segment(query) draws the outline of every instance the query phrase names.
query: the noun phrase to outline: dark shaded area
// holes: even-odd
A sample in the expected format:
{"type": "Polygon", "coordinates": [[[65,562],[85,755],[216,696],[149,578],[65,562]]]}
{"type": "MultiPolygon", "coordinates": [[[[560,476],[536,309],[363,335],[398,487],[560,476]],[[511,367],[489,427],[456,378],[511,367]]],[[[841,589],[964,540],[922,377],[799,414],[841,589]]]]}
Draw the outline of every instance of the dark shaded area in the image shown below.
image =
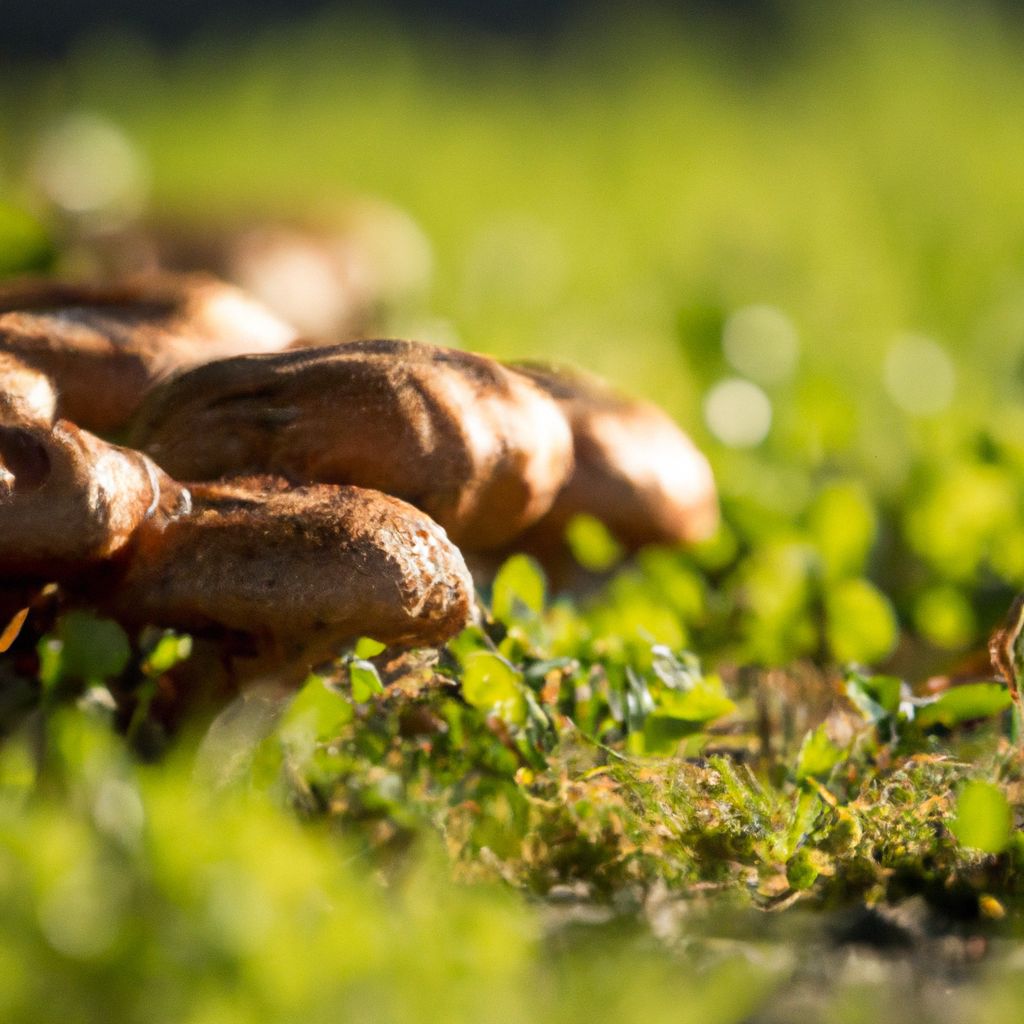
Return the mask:
{"type": "MultiPolygon", "coordinates": [[[[334,12],[387,18],[412,28],[498,35],[536,45],[558,35],[581,19],[612,9],[606,4],[592,0],[354,0],[343,4],[326,0],[223,0],[212,6],[205,0],[150,0],[144,4],[126,0],[52,0],[44,5],[30,0],[17,0],[3,7],[0,55],[36,57],[61,57],[74,48],[78,41],[100,30],[128,30],[163,48],[173,49],[212,29],[224,29],[236,24],[247,33],[318,13],[334,12]]],[[[775,35],[785,28],[792,5],[774,0],[644,0],[634,6],[635,16],[668,11],[699,22],[709,22],[764,41],[766,33],[775,35]]]]}

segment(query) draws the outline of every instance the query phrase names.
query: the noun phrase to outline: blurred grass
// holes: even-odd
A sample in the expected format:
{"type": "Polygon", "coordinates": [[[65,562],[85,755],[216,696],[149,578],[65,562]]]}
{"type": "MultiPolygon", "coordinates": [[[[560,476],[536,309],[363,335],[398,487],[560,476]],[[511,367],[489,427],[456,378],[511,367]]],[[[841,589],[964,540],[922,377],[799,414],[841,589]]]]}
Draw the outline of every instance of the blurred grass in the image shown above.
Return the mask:
{"type": "MultiPolygon", "coordinates": [[[[1,748],[0,1005],[4,1019],[32,1021],[55,990],[62,1020],[386,1020],[647,1019],[739,1020],[807,969],[741,944],[739,964],[721,955],[721,933],[695,926],[667,957],[641,936],[587,942],[542,938],[538,914],[498,889],[453,886],[445,856],[418,846],[397,870],[380,851],[436,831],[464,874],[543,893],[553,882],[606,880],[627,911],[660,886],[722,885],[721,907],[798,891],[870,900],[921,890],[985,916],[992,890],[1018,914],[1020,839],[990,855],[960,848],[942,823],[953,819],[957,787],[990,770],[998,816],[1020,805],[1020,783],[999,728],[947,744],[883,707],[878,722],[837,746],[805,713],[801,676],[839,661],[895,659],[914,681],[979,645],[1013,589],[1024,586],[1024,221],[1021,32],[981,6],[865,3],[850,8],[794,6],[792,34],[756,52],[657,18],[586,23],[545,51],[527,53],[495,40],[457,41],[331,18],[243,38],[214,36],[172,57],[123,36],[100,34],[65,64],[0,70],[0,178],[5,202],[49,220],[30,173],[40,137],[69,112],[99,113],[128,134],[148,169],[150,212],[183,223],[303,213],[369,194],[408,210],[434,246],[433,288],[408,329],[502,355],[570,358],[666,405],[710,452],[725,499],[727,531],[695,555],[649,552],[585,607],[549,606],[542,623],[505,600],[507,679],[481,678],[468,707],[445,698],[447,740],[406,737],[394,709],[349,715],[288,784],[345,834],[341,840],[322,821],[301,829],[264,795],[209,797],[186,758],[141,770],[85,710],[35,726],[1,748]],[[784,718],[788,740],[749,777],[624,757],[664,738],[629,722],[632,698],[672,702],[651,668],[653,643],[691,647],[754,676],[762,719],[784,718]],[[553,753],[531,734],[526,691],[558,657],[572,661],[556,706],[612,748],[596,776],[574,750],[553,753]],[[772,402],[772,426],[762,444],[730,448],[701,405],[717,382],[747,374],[772,402]],[[723,334],[749,306],[764,307],[800,340],[795,373],[776,376],[723,350],[723,334]],[[502,685],[515,696],[518,756],[500,742],[485,711],[502,685]],[[933,340],[924,359],[887,372],[906,335],[933,340]],[[941,379],[947,353],[954,373],[950,401],[927,410],[941,379]],[[524,751],[544,764],[519,772],[524,751]]],[[[829,957],[839,973],[815,997],[821,1019],[885,1019],[886,994],[900,977],[829,957]]],[[[6,252],[24,243],[27,267],[50,259],[44,235],[17,212],[3,235],[6,252]]],[[[962,805],[957,829],[988,835],[962,805]]],[[[992,1012],[1012,1013],[1012,992],[1004,986],[992,1012]]],[[[716,740],[699,731],[689,754],[716,740]]]]}

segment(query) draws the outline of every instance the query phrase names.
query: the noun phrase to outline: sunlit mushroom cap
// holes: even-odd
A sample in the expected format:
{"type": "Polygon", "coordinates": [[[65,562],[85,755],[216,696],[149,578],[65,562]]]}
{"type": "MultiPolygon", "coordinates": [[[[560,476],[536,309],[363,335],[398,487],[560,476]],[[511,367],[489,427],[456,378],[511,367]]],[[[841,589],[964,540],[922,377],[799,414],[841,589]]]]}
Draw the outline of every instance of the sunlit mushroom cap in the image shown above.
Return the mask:
{"type": "Polygon", "coordinates": [[[106,610],[124,622],[137,625],[152,624],[196,631],[224,629],[304,650],[314,660],[334,654],[342,642],[366,635],[388,644],[437,645],[452,637],[470,620],[473,606],[473,586],[460,553],[428,517],[398,499],[360,488],[323,485],[288,489],[263,480],[191,485],[192,514],[175,519],[153,519],[140,529],[124,572],[106,599],[106,610]]]}
{"type": "Polygon", "coordinates": [[[45,374],[8,353],[0,351],[0,424],[10,425],[21,422],[52,423],[56,409],[56,395],[51,381],[45,374]]]}
{"type": "Polygon", "coordinates": [[[631,549],[653,543],[690,542],[708,537],[719,520],[714,476],[705,457],[671,419],[655,405],[622,396],[598,378],[572,370],[525,363],[514,366],[557,400],[572,427],[576,468],[546,517],[536,526],[537,533],[563,534],[566,524],[577,514],[585,513],[600,519],[617,539],[631,549]]]}
{"type": "Polygon", "coordinates": [[[108,444],[64,420],[51,426],[45,423],[0,424],[0,579],[23,577],[59,581],[121,552],[141,523],[156,514],[174,514],[183,499],[181,488],[163,474],[145,455],[108,444]]]}
{"type": "Polygon", "coordinates": [[[501,546],[547,511],[572,467],[572,441],[569,427],[556,402],[527,379],[486,358],[460,351],[408,342],[376,340],[269,355],[246,356],[210,363],[169,381],[149,395],[132,429],[133,441],[178,479],[207,480],[235,474],[274,473],[296,481],[354,484],[396,495],[429,513],[461,548],[480,551],[501,546]]]}
{"type": "Polygon", "coordinates": [[[0,285],[0,352],[9,352],[52,378],[58,391],[59,414],[92,430],[111,431],[123,427],[153,383],[175,370],[241,352],[279,351],[295,339],[295,331],[238,289],[204,275],[160,275],[113,286],[72,285],[40,279],[0,285]]]}

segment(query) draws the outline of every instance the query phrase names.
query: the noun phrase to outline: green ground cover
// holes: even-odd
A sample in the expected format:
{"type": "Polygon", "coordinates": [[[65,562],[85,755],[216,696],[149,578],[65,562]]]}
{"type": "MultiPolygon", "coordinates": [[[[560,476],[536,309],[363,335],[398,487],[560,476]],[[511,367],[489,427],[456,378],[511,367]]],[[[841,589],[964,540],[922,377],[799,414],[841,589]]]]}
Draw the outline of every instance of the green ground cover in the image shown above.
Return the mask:
{"type": "Polygon", "coordinates": [[[1018,986],[1024,850],[1016,827],[1024,801],[1015,714],[978,651],[1024,581],[1023,244],[1020,31],[978,11],[867,6],[843,15],[798,9],[787,39],[757,53],[661,25],[583,27],[540,56],[482,41],[472,58],[448,41],[325,22],[241,44],[210,41],[174,58],[104,37],[63,65],[0,73],[0,272],[46,265],[61,242],[32,177],[40,139],[71,112],[95,114],[124,133],[146,175],[149,208],[170,221],[306,211],[330,199],[374,195],[408,212],[430,244],[431,270],[390,314],[393,330],[504,355],[570,358],[666,405],[710,453],[723,496],[721,533],[692,552],[649,551],[628,565],[585,523],[574,538],[580,561],[594,571],[583,596],[552,594],[529,561],[509,562],[484,600],[492,614],[437,657],[394,662],[365,645],[309,681],[278,720],[257,700],[169,737],[146,708],[163,672],[188,649],[180,638],[147,636],[133,647],[111,626],[73,615],[1,660],[0,1013],[4,1020],[762,1020],[1010,1019],[1018,986]],[[930,677],[959,672],[972,683],[950,691],[927,685],[930,677]]]}

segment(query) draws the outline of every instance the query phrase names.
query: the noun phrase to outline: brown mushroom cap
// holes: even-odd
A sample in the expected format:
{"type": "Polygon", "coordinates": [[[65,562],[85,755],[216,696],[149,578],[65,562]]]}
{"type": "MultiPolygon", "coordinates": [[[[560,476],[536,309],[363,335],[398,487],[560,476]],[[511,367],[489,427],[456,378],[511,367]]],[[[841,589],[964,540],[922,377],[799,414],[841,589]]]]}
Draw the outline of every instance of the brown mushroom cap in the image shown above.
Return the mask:
{"type": "Polygon", "coordinates": [[[0,424],[0,576],[6,580],[21,578],[61,581],[119,553],[143,521],[161,511],[172,515],[182,501],[183,491],[142,454],[111,445],[66,421],[51,425],[44,423],[0,424]]]}
{"type": "Polygon", "coordinates": [[[580,372],[525,362],[513,366],[556,399],[572,427],[576,468],[548,513],[526,539],[545,547],[546,540],[561,540],[569,520],[582,512],[600,519],[620,542],[633,550],[646,544],[692,542],[710,536],[719,521],[716,490],[710,465],[686,434],[661,409],[650,403],[624,397],[597,378],[580,372]]]}
{"type": "Polygon", "coordinates": [[[206,364],[168,382],[148,396],[133,427],[133,440],[178,479],[207,480],[236,474],[273,473],[295,480],[359,485],[400,497],[430,514],[460,547],[477,551],[499,547],[546,512],[572,467],[572,440],[568,425],[557,404],[525,378],[488,359],[465,352],[402,341],[376,340],[269,355],[245,356],[206,364]]]}
{"type": "Polygon", "coordinates": [[[11,424],[22,422],[52,423],[56,408],[56,396],[52,383],[46,375],[10,354],[0,350],[0,424],[11,424]]]}
{"type": "Polygon", "coordinates": [[[304,651],[314,662],[335,653],[342,642],[366,635],[388,644],[437,645],[452,637],[470,620],[473,606],[473,586],[461,554],[427,516],[397,499],[361,488],[324,485],[282,489],[262,480],[190,485],[193,509],[187,517],[150,519],[141,527],[114,588],[105,596],[105,610],[129,625],[151,624],[197,631],[226,629],[304,651]]]}
{"type": "MultiPolygon", "coordinates": [[[[350,338],[373,337],[398,308],[420,306],[432,272],[433,261],[429,242],[410,215],[389,203],[364,197],[339,204],[318,202],[304,214],[268,219],[266,209],[241,210],[190,222],[178,216],[172,221],[156,219],[140,226],[143,234],[136,244],[154,264],[175,270],[206,270],[240,286],[309,337],[332,344],[350,338]]],[[[121,238],[114,252],[107,255],[123,261],[126,245],[121,238]]],[[[90,251],[103,250],[109,243],[105,235],[101,246],[93,238],[90,251]]]]}
{"type": "Polygon", "coordinates": [[[59,392],[59,414],[92,430],[113,431],[125,425],[152,384],[175,370],[241,352],[282,350],[295,339],[295,331],[238,289],[204,275],[161,275],[113,286],[70,285],[46,280],[28,280],[0,286],[0,352],[9,352],[53,379],[59,392]]]}

